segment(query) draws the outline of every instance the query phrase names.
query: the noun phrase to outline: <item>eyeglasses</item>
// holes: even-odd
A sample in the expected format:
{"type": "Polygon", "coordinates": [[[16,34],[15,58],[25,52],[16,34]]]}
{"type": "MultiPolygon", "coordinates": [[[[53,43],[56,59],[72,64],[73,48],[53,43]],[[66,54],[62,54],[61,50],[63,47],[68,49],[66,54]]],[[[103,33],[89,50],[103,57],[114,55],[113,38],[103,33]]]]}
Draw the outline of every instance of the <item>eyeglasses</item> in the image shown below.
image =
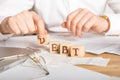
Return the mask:
{"type": "MultiPolygon", "coordinates": [[[[35,68],[31,67],[33,68],[29,68],[27,69],[26,67],[26,70],[34,70],[38,72],[34,74],[33,77],[37,78],[34,76],[40,77],[49,75],[49,72],[46,65],[46,62],[44,58],[45,57],[39,56],[40,50],[32,48],[26,48],[22,49],[16,48],[12,48],[12,50],[16,50],[20,52],[18,53],[22,53],[24,54],[9,56],[4,58],[0,58],[0,73],[9,69],[16,66],[17,65],[21,64],[21,62],[24,66],[24,63],[28,63],[29,64],[34,63],[35,68]],[[15,62],[13,62],[7,65],[4,65],[6,61],[7,62],[12,61],[15,60],[15,62]],[[26,61],[29,60],[31,61],[30,63],[26,61]]],[[[31,74],[32,74],[35,72],[33,71],[31,74]]],[[[23,72],[24,74],[24,71],[23,72]]]]}
{"type": "Polygon", "coordinates": [[[46,65],[46,61],[45,61],[44,57],[40,56],[37,55],[37,52],[34,53],[27,56],[38,66],[45,75],[49,75],[49,72],[46,65]]]}

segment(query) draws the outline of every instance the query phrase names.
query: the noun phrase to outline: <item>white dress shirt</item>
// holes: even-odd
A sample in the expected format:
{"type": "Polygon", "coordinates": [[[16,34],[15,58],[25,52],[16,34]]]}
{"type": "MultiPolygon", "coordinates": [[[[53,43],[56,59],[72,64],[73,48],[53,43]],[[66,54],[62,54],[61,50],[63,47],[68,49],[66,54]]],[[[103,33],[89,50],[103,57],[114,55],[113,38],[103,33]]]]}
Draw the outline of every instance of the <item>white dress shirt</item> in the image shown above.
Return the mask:
{"type": "Polygon", "coordinates": [[[108,16],[110,20],[111,24],[111,28],[110,29],[106,34],[107,35],[120,35],[120,4],[120,0],[89,0],[0,0],[0,23],[5,17],[10,16],[12,16],[25,10],[31,10],[31,9],[37,12],[43,19],[45,21],[46,27],[49,31],[66,31],[66,29],[62,29],[64,28],[60,27],[61,23],[65,21],[68,14],[73,11],[79,8],[86,8],[95,14],[98,15],[104,14],[108,16]],[[113,13],[104,13],[106,5],[107,4],[108,4],[110,8],[115,12],[113,13]]]}

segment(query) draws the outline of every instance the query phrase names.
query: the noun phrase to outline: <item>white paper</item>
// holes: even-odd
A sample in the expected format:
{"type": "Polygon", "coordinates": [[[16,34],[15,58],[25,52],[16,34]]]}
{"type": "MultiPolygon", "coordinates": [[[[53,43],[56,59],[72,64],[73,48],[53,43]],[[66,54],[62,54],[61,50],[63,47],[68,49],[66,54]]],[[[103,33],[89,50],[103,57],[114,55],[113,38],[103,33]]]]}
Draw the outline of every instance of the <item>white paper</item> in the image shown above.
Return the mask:
{"type": "Polygon", "coordinates": [[[8,69],[10,70],[4,72],[0,74],[0,80],[34,80],[32,79],[37,80],[94,80],[92,79],[97,80],[109,80],[110,78],[109,76],[95,72],[88,70],[78,67],[70,65],[64,65],[57,67],[49,67],[48,65],[48,69],[50,73],[48,76],[41,77],[39,69],[30,67],[25,67],[20,65],[15,67],[11,69],[8,69]]]}
{"type": "Polygon", "coordinates": [[[89,58],[68,58],[70,59],[69,62],[69,63],[74,64],[80,64],[89,65],[93,65],[97,66],[106,67],[108,65],[109,61],[109,59],[100,57],[91,57],[89,58]]]}
{"type": "Polygon", "coordinates": [[[52,54],[44,50],[40,50],[42,51],[38,54],[41,56],[45,58],[47,65],[55,66],[67,64],[73,64],[71,65],[79,64],[90,65],[99,66],[106,67],[108,64],[110,60],[109,58],[95,57],[84,57],[80,58],[76,57],[69,57],[64,55],[56,54],[52,54]]]}
{"type": "Polygon", "coordinates": [[[44,76],[44,75],[39,68],[35,67],[26,67],[21,65],[17,65],[19,66],[16,66],[12,68],[1,73],[0,74],[0,80],[32,80],[33,78],[40,77],[44,76]]]}
{"type": "Polygon", "coordinates": [[[120,77],[112,77],[108,80],[120,80],[120,77]]]}
{"type": "Polygon", "coordinates": [[[37,37],[35,36],[19,36],[15,37],[12,37],[5,41],[1,41],[0,44],[0,46],[5,47],[17,47],[24,48],[29,47],[38,48],[39,47],[37,37]]]}
{"type": "Polygon", "coordinates": [[[36,79],[34,80],[109,80],[110,77],[106,75],[101,74],[96,72],[92,72],[92,71],[81,68],[74,66],[68,65],[64,65],[59,67],[56,67],[52,68],[54,67],[49,68],[50,74],[49,76],[48,74],[48,76],[36,79]]]}

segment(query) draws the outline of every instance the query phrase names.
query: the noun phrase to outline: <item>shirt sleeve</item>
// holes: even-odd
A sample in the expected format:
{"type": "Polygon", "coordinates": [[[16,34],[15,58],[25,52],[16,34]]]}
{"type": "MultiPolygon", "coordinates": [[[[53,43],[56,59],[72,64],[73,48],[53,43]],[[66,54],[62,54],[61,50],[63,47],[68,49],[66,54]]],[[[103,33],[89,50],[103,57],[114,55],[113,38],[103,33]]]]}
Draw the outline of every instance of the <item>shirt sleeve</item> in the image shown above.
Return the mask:
{"type": "Polygon", "coordinates": [[[109,7],[112,9],[114,13],[105,13],[105,15],[107,15],[109,17],[110,21],[110,30],[105,34],[108,35],[114,35],[112,36],[116,35],[120,35],[120,0],[108,0],[108,2],[107,2],[109,7]]]}
{"type": "Polygon", "coordinates": [[[18,13],[23,12],[21,11],[32,9],[32,8],[34,4],[34,0],[0,0],[0,24],[2,20],[7,17],[10,16],[16,15],[18,13]]]}

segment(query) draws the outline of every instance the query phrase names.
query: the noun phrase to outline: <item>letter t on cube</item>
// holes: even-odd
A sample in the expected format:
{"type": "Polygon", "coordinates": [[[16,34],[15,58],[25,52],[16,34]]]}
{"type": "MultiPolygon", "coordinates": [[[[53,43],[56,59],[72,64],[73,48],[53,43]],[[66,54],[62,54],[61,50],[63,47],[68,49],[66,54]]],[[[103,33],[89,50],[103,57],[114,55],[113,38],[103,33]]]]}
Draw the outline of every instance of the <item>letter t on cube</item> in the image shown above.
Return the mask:
{"type": "Polygon", "coordinates": [[[85,54],[85,47],[83,46],[71,46],[71,51],[70,49],[71,53],[70,56],[74,57],[73,56],[83,57],[85,54]]]}

